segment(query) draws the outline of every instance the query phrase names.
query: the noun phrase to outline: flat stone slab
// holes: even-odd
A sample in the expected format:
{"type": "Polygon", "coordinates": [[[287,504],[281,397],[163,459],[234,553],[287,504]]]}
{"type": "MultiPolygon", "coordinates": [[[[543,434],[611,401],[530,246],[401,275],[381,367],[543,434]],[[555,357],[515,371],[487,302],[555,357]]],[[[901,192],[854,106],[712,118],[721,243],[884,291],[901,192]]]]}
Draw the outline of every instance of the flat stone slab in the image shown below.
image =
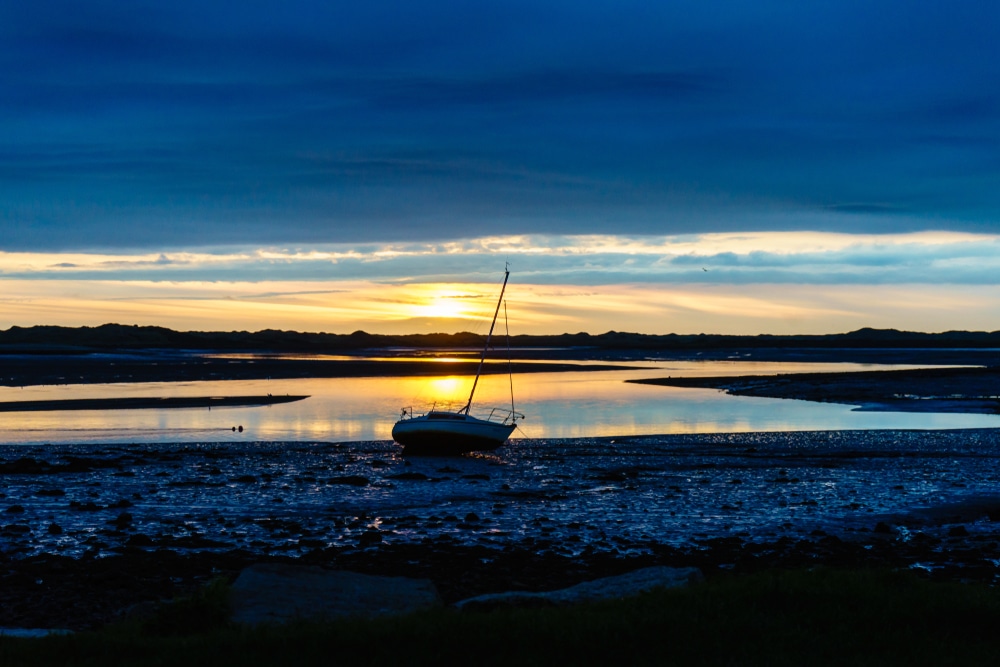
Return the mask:
{"type": "Polygon", "coordinates": [[[39,638],[54,635],[64,635],[73,634],[73,631],[66,629],[32,628],[0,628],[0,637],[33,638],[39,638]]]}
{"type": "Polygon", "coordinates": [[[243,570],[234,583],[231,590],[232,619],[235,623],[250,625],[354,616],[369,617],[404,614],[439,606],[443,603],[434,585],[430,580],[366,575],[352,572],[327,570],[317,567],[280,564],[257,564],[243,570]]]}
{"type": "Polygon", "coordinates": [[[704,578],[698,567],[676,568],[658,566],[640,569],[630,573],[581,583],[568,588],[547,592],[511,592],[481,595],[458,602],[454,606],[464,610],[485,610],[507,606],[528,607],[569,605],[578,603],[630,597],[656,589],[679,587],[700,581],[704,578]]]}

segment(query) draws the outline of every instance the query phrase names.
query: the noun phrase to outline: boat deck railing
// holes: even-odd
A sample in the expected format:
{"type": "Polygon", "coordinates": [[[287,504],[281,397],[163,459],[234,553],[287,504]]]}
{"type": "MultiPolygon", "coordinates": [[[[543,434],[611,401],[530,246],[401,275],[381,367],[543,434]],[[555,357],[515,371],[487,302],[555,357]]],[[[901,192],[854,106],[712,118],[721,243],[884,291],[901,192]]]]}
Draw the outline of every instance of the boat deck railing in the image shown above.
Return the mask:
{"type": "MultiPolygon", "coordinates": [[[[485,417],[477,417],[486,421],[506,424],[514,423],[518,420],[524,419],[524,414],[510,409],[495,407],[489,410],[491,411],[485,417]]],[[[457,413],[461,411],[454,408],[454,404],[448,404],[439,407],[438,403],[435,402],[426,412],[420,413],[414,412],[414,408],[410,406],[402,407],[400,415],[400,420],[411,419],[416,417],[433,413],[452,412],[457,413]]]]}
{"type": "Polygon", "coordinates": [[[495,408],[497,407],[491,409],[486,421],[497,421],[504,424],[514,423],[519,419],[524,419],[524,414],[515,411],[503,408],[495,408]]]}
{"type": "Polygon", "coordinates": [[[415,411],[412,406],[406,406],[401,409],[400,416],[400,420],[418,417],[435,412],[458,412],[458,404],[453,402],[448,402],[441,404],[434,402],[427,409],[419,408],[415,411]]]}

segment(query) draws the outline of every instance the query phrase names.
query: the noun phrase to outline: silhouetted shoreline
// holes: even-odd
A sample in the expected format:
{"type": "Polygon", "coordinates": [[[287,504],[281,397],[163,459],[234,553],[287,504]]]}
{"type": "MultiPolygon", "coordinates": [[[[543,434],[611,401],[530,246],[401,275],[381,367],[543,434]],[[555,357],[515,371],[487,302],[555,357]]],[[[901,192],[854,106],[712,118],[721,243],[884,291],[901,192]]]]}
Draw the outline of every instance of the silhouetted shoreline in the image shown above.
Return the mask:
{"type": "MultiPolygon", "coordinates": [[[[98,350],[265,350],[294,352],[339,353],[376,349],[404,348],[417,349],[463,348],[482,349],[486,336],[467,332],[391,335],[357,331],[350,334],[317,333],[275,330],[217,332],[183,332],[155,326],[105,324],[97,327],[15,326],[0,332],[0,352],[82,352],[98,350]]],[[[645,334],[613,331],[597,334],[582,332],[551,335],[518,335],[509,337],[512,349],[520,351],[532,348],[585,348],[591,350],[638,350],[664,352],[732,350],[782,350],[805,349],[862,350],[868,349],[961,350],[1000,350],[1000,332],[953,331],[933,333],[864,328],[848,333],[808,335],[645,334]]]]}

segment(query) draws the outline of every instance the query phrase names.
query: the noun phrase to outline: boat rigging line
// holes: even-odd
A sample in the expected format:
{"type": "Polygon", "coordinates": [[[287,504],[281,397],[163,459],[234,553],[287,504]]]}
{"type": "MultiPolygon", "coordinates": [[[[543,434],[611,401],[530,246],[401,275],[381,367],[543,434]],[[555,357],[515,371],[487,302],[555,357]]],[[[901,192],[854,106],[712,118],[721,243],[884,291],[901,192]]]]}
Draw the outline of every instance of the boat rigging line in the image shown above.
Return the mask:
{"type": "MultiPolygon", "coordinates": [[[[457,412],[469,415],[473,398],[485,360],[486,356],[495,326],[500,307],[503,302],[503,296],[509,276],[509,266],[505,268],[505,275],[500,295],[487,337],[485,345],[482,352],[480,361],[467,404],[457,412]]],[[[508,338],[508,346],[509,344],[509,336],[508,338]]]]}

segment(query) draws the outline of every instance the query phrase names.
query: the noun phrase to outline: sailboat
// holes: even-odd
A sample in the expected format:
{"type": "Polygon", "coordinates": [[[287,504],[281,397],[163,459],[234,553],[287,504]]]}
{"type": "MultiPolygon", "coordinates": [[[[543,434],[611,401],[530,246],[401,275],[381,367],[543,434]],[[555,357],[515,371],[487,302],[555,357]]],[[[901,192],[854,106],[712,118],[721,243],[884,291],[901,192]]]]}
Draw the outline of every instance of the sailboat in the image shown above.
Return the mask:
{"type": "Polygon", "coordinates": [[[432,409],[421,415],[415,415],[411,408],[403,408],[400,418],[392,428],[392,439],[403,446],[403,454],[426,455],[456,455],[474,451],[491,451],[503,445],[516,427],[518,419],[523,419],[524,415],[515,411],[513,403],[513,391],[511,391],[511,409],[494,408],[483,418],[472,416],[471,411],[474,396],[490,344],[509,276],[509,267],[505,267],[504,279],[497,305],[468,400],[463,407],[456,411],[432,409]]]}

